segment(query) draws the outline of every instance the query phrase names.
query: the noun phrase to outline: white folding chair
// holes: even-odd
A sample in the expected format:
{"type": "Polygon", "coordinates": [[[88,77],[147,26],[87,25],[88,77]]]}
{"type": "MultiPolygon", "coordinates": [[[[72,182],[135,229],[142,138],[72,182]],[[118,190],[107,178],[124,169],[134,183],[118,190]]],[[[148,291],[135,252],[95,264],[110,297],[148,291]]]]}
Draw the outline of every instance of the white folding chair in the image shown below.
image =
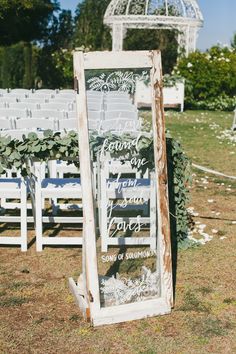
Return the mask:
{"type": "Polygon", "coordinates": [[[104,119],[104,112],[102,111],[88,111],[88,120],[96,120],[100,121],[104,119]]]}
{"type": "Polygon", "coordinates": [[[106,93],[105,96],[106,98],[113,97],[130,97],[128,92],[120,91],[110,91],[106,93]]]}
{"type": "Polygon", "coordinates": [[[26,89],[19,88],[15,89],[11,89],[9,93],[11,96],[12,94],[26,97],[33,92],[29,89],[26,89]]]}
{"type": "Polygon", "coordinates": [[[109,111],[135,111],[137,110],[135,106],[130,103],[113,103],[107,102],[106,106],[106,110],[109,111]]]}
{"type": "Polygon", "coordinates": [[[0,89],[0,97],[1,97],[7,94],[8,93],[7,89],[0,89]]]}
{"type": "Polygon", "coordinates": [[[61,103],[69,105],[73,105],[75,102],[75,97],[71,97],[69,98],[65,97],[62,95],[58,94],[56,97],[49,101],[49,103],[61,103]]]}
{"type": "Polygon", "coordinates": [[[12,124],[12,120],[9,118],[0,118],[0,130],[6,130],[11,129],[13,128],[12,124]]]}
{"type": "Polygon", "coordinates": [[[36,95],[55,95],[56,93],[56,91],[52,89],[38,89],[33,92],[35,96],[36,95]]]}
{"type": "Polygon", "coordinates": [[[22,102],[26,103],[26,106],[29,102],[30,104],[34,104],[38,107],[36,108],[39,109],[41,104],[45,103],[45,101],[46,101],[44,97],[39,97],[35,98],[29,97],[31,98],[25,98],[20,100],[21,104],[22,102]]]}
{"type": "MultiPolygon", "coordinates": [[[[48,162],[49,176],[51,178],[60,178],[60,179],[64,178],[73,177],[80,178],[80,171],[78,167],[73,163],[68,164],[68,162],[66,161],[56,160],[52,160],[48,162]]],[[[58,212],[58,209],[72,210],[74,207],[79,208],[73,203],[74,204],[65,203],[67,204],[62,203],[58,204],[57,198],[53,198],[52,202],[53,206],[53,210],[54,214],[58,212]]],[[[94,178],[93,182],[94,194],[96,197],[97,193],[97,164],[93,162],[93,174],[94,178]]]]}
{"type": "MultiPolygon", "coordinates": [[[[127,173],[127,166],[122,166],[121,162],[115,160],[115,165],[109,158],[103,157],[100,162],[100,196],[101,204],[99,205],[100,217],[101,247],[102,252],[107,252],[109,245],[117,246],[126,245],[131,245],[135,246],[142,245],[149,245],[152,250],[156,250],[156,202],[155,191],[154,174],[150,173],[150,178],[121,178],[122,174],[127,173]],[[136,223],[142,234],[137,236],[129,235],[131,237],[117,235],[113,228],[114,225],[119,225],[119,229],[120,225],[129,226],[130,231],[134,230],[136,223]],[[137,214],[139,210],[144,210],[143,207],[148,205],[148,216],[140,216],[142,215],[131,216],[130,212],[135,210],[137,214]],[[118,210],[126,210],[128,217],[116,216],[114,211],[118,207],[118,210]],[[117,174],[116,178],[109,176],[112,174],[117,174]],[[143,235],[144,231],[149,234],[143,235]],[[145,231],[142,230],[145,225],[145,231]],[[117,206],[116,201],[119,201],[117,206]]],[[[132,171],[132,166],[130,166],[130,174],[132,171]]]]}
{"type": "Polygon", "coordinates": [[[16,129],[26,129],[33,130],[42,129],[44,130],[49,129],[54,130],[55,128],[55,120],[52,118],[44,118],[40,119],[30,118],[22,119],[24,118],[20,118],[15,120],[16,129]]]}
{"type": "Polygon", "coordinates": [[[98,91],[88,90],[86,91],[87,97],[91,97],[102,98],[104,97],[104,93],[102,91],[98,91]]]}
{"type": "Polygon", "coordinates": [[[14,109],[6,108],[4,109],[0,109],[0,117],[17,118],[27,118],[28,114],[27,110],[25,109],[14,109]]]}
{"type": "Polygon", "coordinates": [[[24,102],[10,103],[9,106],[10,109],[15,109],[26,110],[28,111],[32,109],[40,109],[40,104],[38,103],[31,103],[26,100],[24,102]]]}
{"type": "Polygon", "coordinates": [[[107,120],[123,118],[129,119],[138,120],[138,111],[132,111],[120,110],[116,110],[112,111],[108,110],[104,112],[104,119],[107,120]]]}
{"type": "Polygon", "coordinates": [[[67,117],[64,111],[60,111],[51,109],[41,109],[39,110],[32,110],[30,111],[30,115],[31,117],[36,119],[37,118],[48,118],[63,119],[67,117]]]}
{"type": "Polygon", "coordinates": [[[6,199],[10,199],[14,200],[15,205],[16,203],[16,199],[20,200],[18,204],[18,209],[20,209],[20,216],[7,215],[7,210],[4,214],[0,212],[0,223],[20,223],[20,236],[9,236],[10,228],[8,231],[8,235],[4,236],[0,236],[0,245],[20,245],[22,251],[27,251],[27,189],[25,180],[22,178],[0,178],[0,198],[6,199]]]}
{"type": "Polygon", "coordinates": [[[2,102],[6,104],[7,106],[12,103],[15,104],[13,103],[17,103],[17,97],[13,96],[9,96],[9,94],[6,96],[0,97],[0,102],[2,102]]]}
{"type": "Polygon", "coordinates": [[[101,111],[103,108],[103,101],[99,100],[89,99],[87,101],[88,110],[91,111],[101,111]]]}
{"type": "Polygon", "coordinates": [[[77,117],[77,112],[73,110],[74,111],[69,111],[65,112],[65,116],[70,119],[76,119],[77,117]]]}
{"type": "Polygon", "coordinates": [[[109,97],[108,97],[104,100],[105,104],[125,104],[132,105],[132,102],[130,98],[128,97],[121,97],[121,98],[118,96],[119,97],[113,96],[109,97]]]}
{"type": "Polygon", "coordinates": [[[58,94],[63,94],[68,95],[66,94],[71,95],[75,95],[75,91],[72,89],[63,89],[59,90],[58,94]]]}
{"type": "Polygon", "coordinates": [[[52,102],[47,103],[41,104],[41,109],[54,110],[62,111],[73,110],[73,105],[70,105],[68,102],[64,103],[54,102],[56,103],[52,102]]]}
{"type": "Polygon", "coordinates": [[[34,165],[34,175],[33,179],[34,183],[34,200],[33,204],[35,218],[36,234],[36,251],[42,251],[44,245],[82,245],[82,237],[72,237],[68,236],[64,237],[57,236],[53,237],[48,237],[43,235],[43,223],[83,224],[83,218],[76,215],[75,217],[69,216],[56,216],[52,215],[48,216],[43,216],[42,203],[46,198],[69,199],[76,199],[76,203],[77,209],[82,208],[82,205],[77,202],[82,199],[82,195],[80,179],[76,178],[44,178],[45,172],[45,163],[35,162],[34,165]]]}
{"type": "Polygon", "coordinates": [[[8,106],[7,105],[4,101],[2,103],[0,100],[0,109],[4,109],[8,106]]]}
{"type": "Polygon", "coordinates": [[[69,119],[62,119],[58,121],[58,129],[61,130],[77,130],[78,128],[78,124],[77,120],[72,118],[73,119],[71,119],[67,118],[69,119]]]}
{"type": "Polygon", "coordinates": [[[60,91],[56,97],[54,98],[58,100],[60,99],[64,99],[63,100],[67,99],[67,101],[75,101],[76,99],[76,95],[74,91],[73,92],[73,89],[71,93],[64,93],[60,91]]]}

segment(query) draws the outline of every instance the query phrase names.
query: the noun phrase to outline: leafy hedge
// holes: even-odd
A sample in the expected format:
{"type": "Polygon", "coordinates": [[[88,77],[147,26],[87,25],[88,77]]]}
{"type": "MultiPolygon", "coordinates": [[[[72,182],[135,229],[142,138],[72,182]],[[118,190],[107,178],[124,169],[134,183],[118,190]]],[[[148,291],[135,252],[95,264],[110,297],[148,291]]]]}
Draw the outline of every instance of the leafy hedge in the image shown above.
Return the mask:
{"type": "MultiPolygon", "coordinates": [[[[21,172],[24,177],[30,174],[27,161],[30,159],[36,159],[42,161],[47,161],[51,159],[58,159],[67,160],[70,164],[72,160],[79,168],[78,153],[79,155],[78,140],[78,136],[76,132],[70,132],[66,135],[59,132],[45,131],[44,137],[39,138],[36,133],[30,132],[28,136],[24,136],[22,141],[8,137],[0,137],[0,175],[5,173],[6,169],[10,169],[14,167],[21,172]]],[[[178,142],[173,139],[167,134],[166,142],[167,146],[169,192],[172,234],[174,233],[178,241],[182,241],[186,239],[188,231],[188,215],[186,206],[188,201],[189,193],[188,186],[191,181],[190,161],[183,152],[178,142]]],[[[146,168],[154,169],[154,159],[153,142],[152,138],[142,135],[138,142],[138,148],[132,151],[128,148],[119,153],[119,157],[127,160],[134,154],[141,159],[145,158],[150,161],[146,168]]],[[[126,141],[134,139],[128,134],[119,136],[108,133],[106,135],[100,136],[94,133],[90,137],[90,144],[95,160],[102,146],[105,138],[112,142],[117,141],[126,141]]]]}
{"type": "Polygon", "coordinates": [[[225,110],[234,110],[236,103],[236,49],[225,47],[215,46],[204,53],[198,52],[192,53],[186,58],[181,58],[175,68],[174,73],[183,77],[186,83],[185,88],[186,99],[185,103],[188,107],[196,109],[225,110]]]}

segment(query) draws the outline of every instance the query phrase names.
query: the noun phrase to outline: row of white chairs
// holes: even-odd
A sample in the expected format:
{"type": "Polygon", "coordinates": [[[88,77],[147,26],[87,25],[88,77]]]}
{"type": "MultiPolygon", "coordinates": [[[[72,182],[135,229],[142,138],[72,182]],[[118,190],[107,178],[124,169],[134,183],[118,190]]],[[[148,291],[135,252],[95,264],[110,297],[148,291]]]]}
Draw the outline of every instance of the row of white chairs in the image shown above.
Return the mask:
{"type": "Polygon", "coordinates": [[[69,102],[67,101],[63,102],[59,99],[58,102],[40,102],[42,101],[34,102],[16,102],[8,103],[2,102],[2,104],[0,100],[0,110],[5,110],[5,111],[13,109],[14,110],[24,110],[28,111],[33,110],[48,109],[46,110],[52,109],[50,110],[64,111],[62,110],[70,111],[75,109],[75,103],[71,101],[69,102]]]}
{"type": "MultiPolygon", "coordinates": [[[[18,207],[20,210],[20,216],[0,215],[0,222],[5,223],[9,222],[14,223],[20,223],[21,227],[21,231],[20,236],[15,237],[9,236],[0,236],[0,244],[9,245],[20,245],[22,251],[27,251],[27,223],[35,222],[36,244],[37,251],[42,251],[44,245],[82,245],[82,237],[64,236],[48,237],[43,234],[43,223],[82,224],[83,220],[82,216],[77,215],[78,210],[82,210],[82,192],[78,169],[74,166],[70,167],[63,162],[61,172],[61,179],[57,174],[57,165],[61,166],[54,161],[50,162],[55,166],[48,168],[54,171],[53,178],[45,175],[45,163],[35,162],[32,166],[33,172],[31,180],[27,181],[20,177],[14,178],[0,178],[0,184],[1,198],[14,199],[20,200],[18,207]],[[58,208],[64,207],[64,204],[61,205],[59,200],[74,200],[71,210],[77,210],[76,216],[71,216],[45,215],[43,211],[45,206],[45,199],[53,200],[58,208]],[[30,190],[32,203],[33,217],[27,216],[27,190],[30,190]],[[78,175],[78,177],[66,178],[63,175],[69,171],[78,175]]],[[[104,158],[100,160],[99,168],[94,166],[94,194],[97,198],[98,217],[97,226],[100,230],[102,251],[105,252],[111,244],[112,246],[129,245],[150,245],[151,249],[155,249],[156,245],[156,209],[154,188],[154,179],[152,174],[147,173],[144,177],[138,171],[133,169],[128,161],[125,165],[118,160],[116,161],[104,158]],[[145,233],[141,236],[140,235],[129,237],[122,236],[116,237],[111,237],[114,232],[110,227],[111,218],[114,225],[125,221],[135,225],[137,221],[142,224],[149,225],[149,234],[145,233]],[[139,198],[139,204],[131,203],[127,208],[127,215],[122,218],[109,210],[109,205],[113,202],[114,211],[125,208],[115,204],[116,199],[123,200],[131,199],[139,198]],[[122,178],[122,174],[126,174],[130,174],[129,178],[122,178]],[[135,209],[138,213],[138,217],[135,218],[133,212],[135,209]],[[114,178],[114,174],[119,175],[114,178]],[[131,215],[128,211],[132,211],[131,215]],[[143,211],[143,215],[139,214],[143,211]]],[[[67,204],[67,209],[70,209],[67,204]]]]}
{"type": "Polygon", "coordinates": [[[25,97],[29,97],[33,95],[37,96],[47,95],[52,97],[56,97],[58,95],[74,95],[75,93],[76,92],[72,89],[46,89],[36,89],[38,90],[31,89],[27,89],[18,88],[14,89],[0,89],[0,97],[3,96],[8,96],[25,97]]]}
{"type": "MultiPolygon", "coordinates": [[[[71,115],[76,115],[75,107],[73,103],[48,103],[41,105],[35,103],[31,103],[27,105],[23,103],[17,103],[11,105],[8,107],[2,107],[0,104],[0,117],[19,117],[23,118],[30,117],[45,117],[43,118],[52,117],[57,117],[59,118],[63,116],[65,118],[71,115]]],[[[98,112],[104,113],[104,120],[108,114],[105,112],[112,111],[135,112],[137,117],[137,110],[133,104],[129,103],[128,104],[112,101],[104,107],[101,101],[91,100],[93,101],[88,101],[88,110],[98,112]]]]}
{"type": "MultiPolygon", "coordinates": [[[[4,135],[11,134],[11,132],[15,130],[27,132],[34,131],[41,131],[49,129],[54,131],[63,130],[69,131],[74,130],[78,130],[78,119],[62,119],[58,120],[53,118],[38,119],[34,118],[28,119],[22,118],[13,120],[5,119],[0,119],[0,131],[4,135]]],[[[89,120],[89,130],[95,130],[99,132],[104,131],[108,131],[113,130],[123,132],[137,131],[140,130],[140,121],[132,119],[122,118],[118,118],[114,117],[116,118],[104,120],[96,119],[89,120]]]]}

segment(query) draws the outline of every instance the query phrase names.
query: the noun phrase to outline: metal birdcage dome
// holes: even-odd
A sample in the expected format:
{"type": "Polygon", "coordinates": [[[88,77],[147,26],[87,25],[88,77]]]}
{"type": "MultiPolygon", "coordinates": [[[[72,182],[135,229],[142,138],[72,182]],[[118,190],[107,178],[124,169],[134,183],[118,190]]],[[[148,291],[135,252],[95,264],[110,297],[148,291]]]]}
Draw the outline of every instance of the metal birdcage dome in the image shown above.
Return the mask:
{"type": "Polygon", "coordinates": [[[187,56],[190,51],[195,51],[198,32],[203,25],[203,17],[197,2],[197,0],[112,0],[107,9],[104,18],[104,23],[108,25],[112,30],[113,50],[123,50],[123,41],[125,37],[127,29],[131,28],[144,29],[175,29],[179,31],[178,40],[179,46],[186,49],[185,50],[187,56]]]}

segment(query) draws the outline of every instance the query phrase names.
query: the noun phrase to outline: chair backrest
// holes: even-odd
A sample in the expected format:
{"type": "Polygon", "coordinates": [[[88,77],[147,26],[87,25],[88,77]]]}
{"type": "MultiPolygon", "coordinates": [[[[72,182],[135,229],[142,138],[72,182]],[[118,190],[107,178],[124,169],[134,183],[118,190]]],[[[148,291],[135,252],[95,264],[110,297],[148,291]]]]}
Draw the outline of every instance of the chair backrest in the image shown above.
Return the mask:
{"type": "Polygon", "coordinates": [[[101,111],[102,107],[102,101],[100,100],[89,100],[87,101],[88,109],[88,110],[93,111],[101,111]]]}
{"type": "Polygon", "coordinates": [[[77,112],[75,111],[69,111],[65,112],[66,117],[70,119],[76,119],[77,117],[77,112]]]}
{"type": "Polygon", "coordinates": [[[78,124],[77,120],[72,118],[73,119],[68,119],[70,118],[66,119],[59,120],[59,130],[78,130],[78,124]]]}
{"type": "Polygon", "coordinates": [[[6,95],[2,97],[0,97],[0,102],[9,103],[16,103],[17,101],[17,97],[15,96],[10,96],[8,95],[10,94],[6,95]]]}
{"type": "Polygon", "coordinates": [[[41,102],[44,103],[50,101],[52,99],[53,99],[54,96],[52,94],[38,93],[32,93],[27,97],[30,99],[36,99],[41,102]]]}
{"type": "Polygon", "coordinates": [[[42,98],[41,96],[37,97],[33,98],[35,97],[30,96],[30,98],[25,98],[20,100],[20,102],[23,102],[27,104],[29,103],[31,104],[33,103],[39,105],[45,103],[45,99],[42,95],[42,98]]]}
{"type": "Polygon", "coordinates": [[[32,91],[29,89],[18,88],[16,89],[11,89],[9,93],[10,93],[11,96],[11,94],[18,95],[18,94],[24,96],[28,96],[32,91]]]}
{"type": "Polygon", "coordinates": [[[70,101],[74,102],[76,100],[76,96],[75,92],[71,93],[60,93],[55,96],[54,100],[60,101],[61,100],[62,102],[66,100],[68,101],[66,102],[70,102],[70,101]]]}
{"type": "Polygon", "coordinates": [[[88,114],[88,120],[99,120],[99,121],[104,119],[104,112],[102,111],[90,111],[89,109],[88,114]]]}
{"type": "Polygon", "coordinates": [[[75,94],[75,91],[72,89],[62,89],[60,90],[59,90],[58,94],[70,94],[68,95],[72,94],[75,94]]]}
{"type": "Polygon", "coordinates": [[[107,102],[106,109],[106,110],[111,111],[121,110],[124,111],[135,111],[136,109],[136,107],[130,103],[111,103],[107,102]]]}
{"type": "Polygon", "coordinates": [[[33,109],[38,109],[40,108],[40,104],[38,103],[31,103],[26,101],[28,100],[23,101],[25,102],[10,103],[9,106],[10,109],[14,109],[18,110],[19,109],[24,110],[24,109],[28,110],[33,109]]]}
{"type": "Polygon", "coordinates": [[[37,110],[31,110],[30,113],[31,117],[34,118],[49,118],[62,119],[66,118],[65,112],[64,111],[60,111],[51,109],[41,109],[37,110]]]}
{"type": "Polygon", "coordinates": [[[39,90],[35,90],[34,93],[35,95],[40,94],[40,95],[43,94],[55,95],[56,93],[56,91],[52,89],[37,89],[39,90]]]}
{"type": "Polygon", "coordinates": [[[5,102],[1,102],[0,100],[0,109],[5,109],[6,107],[6,103],[5,102]]]}
{"type": "Polygon", "coordinates": [[[0,118],[0,130],[12,129],[12,123],[11,119],[4,118],[0,118]]]}
{"type": "Polygon", "coordinates": [[[54,110],[62,111],[65,110],[73,110],[73,107],[70,107],[70,106],[67,101],[67,103],[51,102],[50,102],[48,103],[41,104],[41,109],[54,110]]]}
{"type": "Polygon", "coordinates": [[[140,122],[132,119],[121,118],[117,119],[105,120],[101,122],[101,130],[104,131],[112,131],[121,133],[124,132],[134,132],[140,130],[140,122]]]}
{"type": "Polygon", "coordinates": [[[58,94],[55,98],[53,98],[48,102],[51,103],[55,103],[55,102],[67,104],[67,105],[69,104],[73,104],[75,102],[75,98],[73,97],[68,98],[63,96],[63,95],[58,94]]]}
{"type": "Polygon", "coordinates": [[[134,111],[120,110],[113,110],[111,111],[105,111],[105,120],[109,120],[113,119],[124,118],[129,119],[138,120],[138,111],[134,111]]]}
{"type": "Polygon", "coordinates": [[[0,109],[0,117],[5,117],[22,118],[27,118],[28,114],[28,113],[26,109],[13,109],[8,108],[4,109],[0,109]]]}
{"type": "Polygon", "coordinates": [[[132,106],[132,102],[130,98],[126,97],[116,97],[112,96],[110,97],[106,97],[105,102],[105,104],[131,104],[132,106]]]}
{"type": "Polygon", "coordinates": [[[106,93],[106,97],[116,96],[117,97],[129,97],[129,96],[128,92],[118,91],[110,91],[106,93]]]}
{"type": "Polygon", "coordinates": [[[49,129],[54,130],[55,128],[55,123],[54,119],[50,118],[45,118],[37,119],[33,118],[27,119],[19,118],[21,119],[16,119],[15,123],[16,125],[16,129],[28,129],[32,130],[43,129],[49,129]]]}
{"type": "Polygon", "coordinates": [[[90,96],[97,97],[103,97],[104,95],[105,94],[101,91],[86,90],[88,91],[86,91],[87,97],[92,97],[90,96]]]}

